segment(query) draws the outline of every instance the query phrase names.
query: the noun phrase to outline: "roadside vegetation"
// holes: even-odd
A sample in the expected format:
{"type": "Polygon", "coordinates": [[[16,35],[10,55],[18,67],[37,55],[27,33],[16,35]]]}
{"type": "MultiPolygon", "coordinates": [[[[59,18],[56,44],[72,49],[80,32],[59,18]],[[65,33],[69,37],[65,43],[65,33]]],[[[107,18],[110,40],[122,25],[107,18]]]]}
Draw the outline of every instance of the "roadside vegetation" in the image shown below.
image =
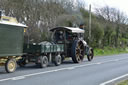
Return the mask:
{"type": "Polygon", "coordinates": [[[116,85],[128,85],[128,80],[125,80],[121,82],[116,85]]]}
{"type": "Polygon", "coordinates": [[[63,26],[78,27],[81,23],[85,24],[85,32],[84,36],[86,41],[89,45],[95,49],[95,55],[108,55],[122,53],[127,53],[128,41],[128,16],[123,12],[118,9],[107,6],[100,8],[95,8],[95,12],[91,13],[92,17],[91,30],[91,38],[89,38],[89,12],[85,2],[84,4],[83,1],[85,0],[77,0],[74,2],[75,0],[19,0],[0,0],[0,9],[4,14],[5,15],[15,17],[17,18],[19,22],[26,24],[28,26],[27,31],[25,35],[25,42],[28,42],[28,35],[29,37],[29,42],[37,42],[37,43],[45,40],[50,41],[51,39],[51,34],[49,31],[50,29],[55,27],[58,26],[63,26]]]}
{"type": "Polygon", "coordinates": [[[105,49],[98,48],[94,49],[95,56],[102,56],[111,55],[124,53],[128,53],[128,48],[117,48],[107,47],[103,48],[105,49]]]}

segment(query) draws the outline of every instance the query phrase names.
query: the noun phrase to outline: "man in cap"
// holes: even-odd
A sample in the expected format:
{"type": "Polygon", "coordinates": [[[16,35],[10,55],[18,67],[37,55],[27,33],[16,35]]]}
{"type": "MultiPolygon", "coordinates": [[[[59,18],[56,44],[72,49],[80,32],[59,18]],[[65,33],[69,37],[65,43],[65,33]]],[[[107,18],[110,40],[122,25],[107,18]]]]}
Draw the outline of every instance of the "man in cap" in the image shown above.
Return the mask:
{"type": "Polygon", "coordinates": [[[79,28],[84,30],[84,26],[85,27],[83,23],[81,24],[80,24],[79,28]]]}

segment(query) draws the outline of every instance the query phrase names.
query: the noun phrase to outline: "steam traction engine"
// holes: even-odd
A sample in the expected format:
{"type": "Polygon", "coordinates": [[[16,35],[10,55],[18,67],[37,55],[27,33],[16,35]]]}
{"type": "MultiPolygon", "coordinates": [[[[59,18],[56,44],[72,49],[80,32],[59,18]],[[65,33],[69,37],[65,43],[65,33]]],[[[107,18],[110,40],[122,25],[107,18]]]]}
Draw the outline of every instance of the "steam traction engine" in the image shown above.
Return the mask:
{"type": "Polygon", "coordinates": [[[65,58],[66,57],[71,57],[74,63],[81,63],[79,62],[83,61],[85,55],[86,53],[88,61],[91,61],[92,60],[94,55],[93,50],[93,49],[89,47],[85,41],[83,40],[83,36],[84,30],[80,29],[81,28],[66,27],[57,27],[50,30],[51,31],[53,32],[53,37],[52,35],[53,42],[57,44],[61,44],[64,45],[64,51],[61,55],[62,59],[62,62],[65,58]]]}

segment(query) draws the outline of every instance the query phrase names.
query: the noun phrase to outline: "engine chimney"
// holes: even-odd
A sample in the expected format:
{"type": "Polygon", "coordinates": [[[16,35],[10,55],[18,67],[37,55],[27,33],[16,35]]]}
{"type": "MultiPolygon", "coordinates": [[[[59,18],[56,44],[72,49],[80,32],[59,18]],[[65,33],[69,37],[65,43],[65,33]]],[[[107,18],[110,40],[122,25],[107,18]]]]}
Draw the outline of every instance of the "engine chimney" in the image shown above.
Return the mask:
{"type": "Polygon", "coordinates": [[[2,11],[0,11],[0,20],[2,16],[2,11]]]}

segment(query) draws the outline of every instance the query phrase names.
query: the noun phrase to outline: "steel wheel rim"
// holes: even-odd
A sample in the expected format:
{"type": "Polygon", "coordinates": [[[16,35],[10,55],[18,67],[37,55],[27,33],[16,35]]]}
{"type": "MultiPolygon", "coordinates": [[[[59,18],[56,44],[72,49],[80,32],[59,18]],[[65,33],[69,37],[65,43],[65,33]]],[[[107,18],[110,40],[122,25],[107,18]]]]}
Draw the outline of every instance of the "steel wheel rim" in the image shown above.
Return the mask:
{"type": "Polygon", "coordinates": [[[91,49],[90,51],[90,57],[92,60],[93,57],[93,53],[91,49]]]}
{"type": "Polygon", "coordinates": [[[16,63],[12,61],[8,64],[8,68],[12,73],[14,71],[16,66],[15,64],[16,63]]]}
{"type": "Polygon", "coordinates": [[[84,54],[84,47],[82,42],[78,42],[77,46],[76,47],[76,58],[78,61],[82,61],[84,57],[83,58],[84,54]]]}
{"type": "Polygon", "coordinates": [[[89,54],[88,56],[91,61],[93,58],[93,51],[91,50],[90,49],[89,54]]]}

